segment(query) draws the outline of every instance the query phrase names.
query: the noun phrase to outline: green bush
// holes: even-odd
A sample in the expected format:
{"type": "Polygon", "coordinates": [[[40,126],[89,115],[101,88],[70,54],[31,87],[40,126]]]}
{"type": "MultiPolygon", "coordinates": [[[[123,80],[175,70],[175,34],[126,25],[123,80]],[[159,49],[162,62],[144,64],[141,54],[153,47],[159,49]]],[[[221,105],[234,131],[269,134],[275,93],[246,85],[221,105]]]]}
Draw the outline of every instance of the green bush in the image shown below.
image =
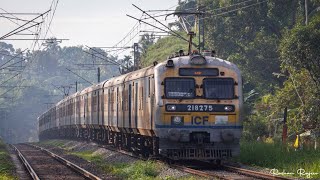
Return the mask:
{"type": "Polygon", "coordinates": [[[17,178],[13,177],[12,173],[14,170],[14,166],[11,161],[10,158],[10,157],[7,151],[4,143],[0,140],[0,179],[7,180],[15,179],[17,178]]]}
{"type": "MultiPolygon", "coordinates": [[[[295,172],[301,168],[309,172],[320,173],[320,151],[311,149],[309,150],[304,149],[302,150],[296,150],[292,147],[276,143],[253,142],[241,141],[240,145],[241,151],[240,156],[234,160],[248,165],[255,166],[272,169],[277,169],[281,172],[283,171],[287,172],[291,172],[295,173],[294,176],[300,176],[295,172]]],[[[320,178],[320,174],[312,176],[312,178],[320,178]]]]}

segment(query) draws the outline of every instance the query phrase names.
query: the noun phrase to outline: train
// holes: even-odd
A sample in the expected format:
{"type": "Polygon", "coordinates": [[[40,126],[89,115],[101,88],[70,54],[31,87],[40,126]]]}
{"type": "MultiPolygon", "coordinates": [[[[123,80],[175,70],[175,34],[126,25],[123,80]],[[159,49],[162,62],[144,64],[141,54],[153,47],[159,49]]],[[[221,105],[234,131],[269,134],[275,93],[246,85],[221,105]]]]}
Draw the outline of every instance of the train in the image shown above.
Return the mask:
{"type": "Polygon", "coordinates": [[[228,61],[218,58],[210,51],[185,53],[181,50],[174,55],[169,57],[163,62],[155,62],[150,66],[112,78],[86,88],[63,99],[38,117],[39,129],[39,140],[52,139],[56,138],[94,141],[146,157],[154,157],[161,156],[173,160],[208,160],[212,161],[226,159],[239,155],[240,151],[240,140],[242,132],[243,101],[241,72],[236,65],[228,61]]]}

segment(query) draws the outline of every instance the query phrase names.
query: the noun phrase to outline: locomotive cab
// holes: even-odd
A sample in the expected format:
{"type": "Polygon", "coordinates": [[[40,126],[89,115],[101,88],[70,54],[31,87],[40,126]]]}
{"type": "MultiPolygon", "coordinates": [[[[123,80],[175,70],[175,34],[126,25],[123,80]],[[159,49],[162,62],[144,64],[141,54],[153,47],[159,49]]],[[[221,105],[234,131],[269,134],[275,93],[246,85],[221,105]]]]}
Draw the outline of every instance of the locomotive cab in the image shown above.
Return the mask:
{"type": "Polygon", "coordinates": [[[159,138],[159,153],[167,157],[174,159],[199,159],[210,160],[228,158],[239,154],[239,140],[241,136],[242,127],[241,118],[242,96],[242,88],[240,71],[234,64],[212,56],[207,54],[204,56],[198,53],[194,53],[189,56],[180,56],[168,59],[166,62],[158,64],[155,68],[155,79],[156,83],[155,92],[156,105],[157,109],[156,114],[155,130],[156,134],[159,138]]]}

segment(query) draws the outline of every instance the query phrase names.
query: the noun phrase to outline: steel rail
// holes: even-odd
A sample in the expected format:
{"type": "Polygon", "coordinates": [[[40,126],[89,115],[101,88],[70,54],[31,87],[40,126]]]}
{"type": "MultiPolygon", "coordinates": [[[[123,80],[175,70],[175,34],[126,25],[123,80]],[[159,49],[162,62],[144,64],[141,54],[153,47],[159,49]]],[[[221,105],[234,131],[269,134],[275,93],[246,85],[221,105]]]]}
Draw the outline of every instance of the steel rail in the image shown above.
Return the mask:
{"type": "Polygon", "coordinates": [[[36,180],[40,180],[40,179],[32,167],[28,162],[26,159],[19,150],[18,148],[17,148],[13,145],[11,145],[17,153],[19,158],[22,162],[28,171],[30,175],[32,178],[32,179],[36,180]]]}
{"type": "Polygon", "coordinates": [[[204,177],[211,178],[213,177],[224,180],[231,180],[228,178],[224,177],[221,175],[216,174],[213,172],[206,172],[199,170],[187,167],[180,165],[169,165],[174,168],[182,171],[185,172],[199,176],[204,177]]]}
{"type": "Polygon", "coordinates": [[[249,176],[256,177],[264,179],[273,180],[294,180],[291,178],[285,177],[273,175],[271,174],[264,173],[251,170],[240,168],[227,165],[222,165],[222,167],[229,171],[235,172],[241,174],[249,176]]]}
{"type": "Polygon", "coordinates": [[[42,151],[46,152],[47,154],[60,162],[65,165],[71,168],[82,175],[89,179],[94,180],[102,180],[102,179],[86,170],[75,164],[69,161],[54,153],[46,149],[45,148],[30,144],[26,144],[28,145],[41,150],[42,151]]]}

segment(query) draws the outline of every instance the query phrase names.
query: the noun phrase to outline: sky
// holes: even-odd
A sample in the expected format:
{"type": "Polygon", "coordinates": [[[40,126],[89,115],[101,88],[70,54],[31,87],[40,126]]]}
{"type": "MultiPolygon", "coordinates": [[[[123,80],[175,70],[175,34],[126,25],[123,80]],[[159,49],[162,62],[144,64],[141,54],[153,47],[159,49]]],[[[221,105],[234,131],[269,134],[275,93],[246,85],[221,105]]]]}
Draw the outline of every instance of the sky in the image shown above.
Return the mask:
{"type": "MultiPolygon", "coordinates": [[[[59,0],[55,14],[52,23],[48,32],[47,38],[51,37],[55,37],[63,39],[70,39],[62,41],[61,46],[70,46],[85,45],[98,47],[105,46],[113,46],[123,38],[137,22],[137,21],[126,16],[128,14],[140,18],[142,14],[139,10],[132,6],[133,3],[144,10],[164,9],[175,8],[179,0],[105,0],[59,0]]],[[[53,0],[0,0],[0,13],[5,13],[4,10],[13,13],[42,13],[48,10],[53,0]]],[[[19,26],[4,18],[0,15],[0,35],[1,37],[19,26]]],[[[15,48],[19,48],[23,49],[27,48],[31,48],[32,41],[18,41],[10,40],[6,41],[0,40],[0,41],[13,44],[15,48]]],[[[9,38],[33,38],[29,35],[17,35],[16,36],[12,36],[9,38]]],[[[17,17],[29,20],[36,16],[18,15],[17,17]]],[[[145,29],[153,29],[145,25],[141,25],[142,30],[145,29]]],[[[21,21],[15,21],[18,23],[23,24],[21,21]]],[[[158,19],[164,21],[164,17],[158,19]]],[[[45,24],[49,24],[49,20],[47,20],[45,24]]],[[[31,32],[25,31],[22,33],[29,33],[31,32]]],[[[133,40],[137,41],[138,36],[133,40]]],[[[10,16],[11,15],[3,14],[2,15],[10,16]]]]}

